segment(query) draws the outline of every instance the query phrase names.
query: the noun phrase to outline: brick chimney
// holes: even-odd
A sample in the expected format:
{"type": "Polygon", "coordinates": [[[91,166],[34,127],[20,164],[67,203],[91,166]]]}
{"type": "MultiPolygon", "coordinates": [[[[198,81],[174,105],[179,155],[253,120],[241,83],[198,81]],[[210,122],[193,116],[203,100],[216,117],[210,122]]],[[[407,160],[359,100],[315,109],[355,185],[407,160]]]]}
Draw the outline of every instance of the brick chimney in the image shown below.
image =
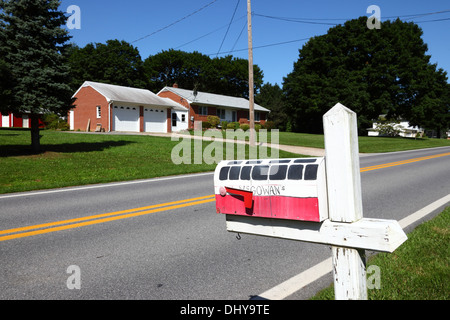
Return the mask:
{"type": "Polygon", "coordinates": [[[174,83],[173,86],[173,88],[178,88],[178,84],[176,83],[174,83]]]}

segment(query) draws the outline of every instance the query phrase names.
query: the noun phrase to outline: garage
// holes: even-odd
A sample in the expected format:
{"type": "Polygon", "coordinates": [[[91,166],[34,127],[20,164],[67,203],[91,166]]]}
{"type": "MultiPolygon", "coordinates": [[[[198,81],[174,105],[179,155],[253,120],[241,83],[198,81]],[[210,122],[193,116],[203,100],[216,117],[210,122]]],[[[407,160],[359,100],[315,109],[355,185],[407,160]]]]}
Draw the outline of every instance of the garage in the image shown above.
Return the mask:
{"type": "Polygon", "coordinates": [[[101,129],[107,132],[115,131],[120,132],[145,132],[164,133],[171,132],[171,124],[170,120],[171,110],[181,110],[187,112],[186,108],[180,104],[168,98],[162,98],[146,89],[135,88],[95,82],[85,81],[82,85],[72,97],[76,99],[75,108],[68,113],[70,128],[74,130],[81,130],[94,131],[101,129]]]}
{"type": "Polygon", "coordinates": [[[113,131],[118,131],[139,132],[139,107],[121,106],[114,106],[113,111],[113,131]]]}
{"type": "Polygon", "coordinates": [[[144,131],[147,132],[163,133],[167,133],[167,109],[154,107],[144,107],[144,131]]]}

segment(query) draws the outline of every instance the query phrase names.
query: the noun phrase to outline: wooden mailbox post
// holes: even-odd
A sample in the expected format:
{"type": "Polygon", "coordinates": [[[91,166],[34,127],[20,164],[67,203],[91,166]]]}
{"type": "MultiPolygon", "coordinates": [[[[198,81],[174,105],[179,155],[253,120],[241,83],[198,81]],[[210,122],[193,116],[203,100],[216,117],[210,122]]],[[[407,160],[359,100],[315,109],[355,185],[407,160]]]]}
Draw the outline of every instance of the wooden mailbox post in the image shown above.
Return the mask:
{"type": "MultiPolygon", "coordinates": [[[[408,238],[396,220],[390,220],[363,218],[363,209],[362,202],[356,113],[338,103],[324,115],[323,119],[326,157],[325,156],[326,180],[320,183],[326,183],[327,196],[327,219],[322,219],[318,222],[273,218],[267,216],[252,216],[250,209],[248,215],[226,212],[227,231],[233,232],[325,244],[332,246],[332,255],[335,295],[335,299],[342,300],[367,299],[367,293],[365,259],[365,250],[385,252],[392,252],[408,238]]],[[[251,202],[252,191],[239,189],[220,184],[216,178],[220,174],[216,168],[215,180],[216,198],[232,193],[242,196],[247,210],[251,202]]],[[[217,201],[217,210],[219,211],[219,201],[217,201]]]]}

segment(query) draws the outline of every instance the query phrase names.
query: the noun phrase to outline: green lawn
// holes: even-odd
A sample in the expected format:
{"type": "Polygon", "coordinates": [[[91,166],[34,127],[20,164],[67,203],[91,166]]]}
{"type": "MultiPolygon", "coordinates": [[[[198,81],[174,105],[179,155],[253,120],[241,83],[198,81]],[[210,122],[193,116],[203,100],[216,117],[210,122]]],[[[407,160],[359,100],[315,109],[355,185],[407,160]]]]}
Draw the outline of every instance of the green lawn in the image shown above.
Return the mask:
{"type": "MultiPolygon", "coordinates": [[[[370,258],[367,265],[373,265],[378,266],[381,274],[380,282],[381,288],[368,290],[368,300],[450,300],[450,207],[447,207],[440,215],[429,221],[418,226],[415,230],[408,234],[408,240],[392,253],[380,253],[370,258]]],[[[334,299],[334,292],[332,286],[316,294],[313,300],[329,300],[334,299]]]]}
{"type": "MultiPolygon", "coordinates": [[[[410,150],[437,147],[450,146],[450,140],[442,139],[435,139],[427,138],[419,139],[396,137],[377,137],[359,136],[359,151],[362,153],[378,153],[410,150]]],[[[284,132],[279,132],[279,145],[287,145],[318,148],[324,148],[324,134],[313,134],[284,132]]],[[[272,136],[270,132],[268,132],[266,137],[263,138],[263,142],[272,142],[272,136]]],[[[257,142],[261,141],[259,133],[257,136],[257,142]]],[[[223,138],[226,138],[226,132],[222,131],[223,138]]],[[[248,140],[248,134],[247,132],[246,140],[248,140]]]]}
{"type": "MultiPolygon", "coordinates": [[[[442,139],[432,139],[428,138],[420,139],[416,139],[397,137],[393,138],[389,137],[374,137],[362,136],[358,138],[359,140],[359,151],[362,153],[377,153],[399,151],[446,146],[450,146],[450,140],[442,139]]],[[[307,147],[324,148],[324,136],[319,134],[306,134],[300,133],[280,132],[279,144],[284,145],[302,146],[307,147]]]]}
{"type": "MultiPolygon", "coordinates": [[[[177,165],[172,162],[171,156],[172,148],[180,143],[169,138],[142,135],[125,135],[91,134],[45,130],[41,131],[41,141],[43,152],[36,155],[30,154],[30,131],[23,129],[0,129],[0,193],[15,192],[117,181],[121,181],[209,171],[214,170],[216,164],[185,164],[177,165]]],[[[360,152],[383,152],[440,146],[450,146],[450,141],[441,139],[430,139],[416,140],[396,138],[360,137],[360,152]]],[[[279,144],[287,144],[323,148],[323,135],[289,133],[281,132],[279,144]]],[[[280,157],[297,157],[300,156],[280,151],[280,157]]],[[[207,148],[208,142],[203,142],[203,148],[207,148]]]]}
{"type": "MultiPolygon", "coordinates": [[[[208,171],[213,171],[217,164],[183,164],[177,165],[172,162],[171,156],[172,148],[180,143],[164,137],[132,135],[89,134],[46,130],[41,131],[41,143],[43,152],[36,155],[30,154],[30,131],[21,129],[1,129],[0,134],[0,193],[15,192],[80,185],[148,178],[208,171]]],[[[280,157],[296,157],[296,155],[280,151],[280,157]]],[[[204,141],[203,149],[209,144],[204,141]]]]}

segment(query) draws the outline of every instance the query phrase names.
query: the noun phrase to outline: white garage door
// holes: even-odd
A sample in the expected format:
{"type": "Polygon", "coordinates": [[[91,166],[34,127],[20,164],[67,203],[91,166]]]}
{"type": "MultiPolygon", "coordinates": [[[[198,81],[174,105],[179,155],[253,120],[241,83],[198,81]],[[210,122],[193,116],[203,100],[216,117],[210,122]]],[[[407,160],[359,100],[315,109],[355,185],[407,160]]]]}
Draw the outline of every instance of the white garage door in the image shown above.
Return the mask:
{"type": "Polygon", "coordinates": [[[148,132],[167,133],[167,109],[162,109],[151,107],[147,107],[149,108],[144,108],[144,131],[148,132]]]}
{"type": "Polygon", "coordinates": [[[114,131],[122,131],[139,132],[139,107],[134,107],[114,106],[113,110],[114,120],[114,131]]]}

